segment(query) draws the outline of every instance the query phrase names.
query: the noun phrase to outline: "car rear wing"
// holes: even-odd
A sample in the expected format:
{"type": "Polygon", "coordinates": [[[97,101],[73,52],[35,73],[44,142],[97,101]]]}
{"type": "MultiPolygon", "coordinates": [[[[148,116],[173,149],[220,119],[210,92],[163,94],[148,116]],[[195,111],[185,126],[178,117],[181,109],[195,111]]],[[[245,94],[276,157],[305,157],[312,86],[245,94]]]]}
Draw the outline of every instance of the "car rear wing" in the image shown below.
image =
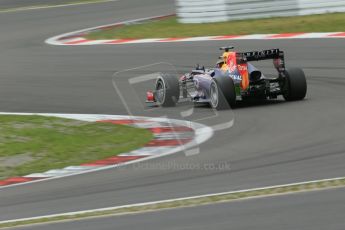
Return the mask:
{"type": "Polygon", "coordinates": [[[237,54],[237,59],[240,63],[254,61],[268,60],[273,59],[273,63],[278,72],[283,72],[285,71],[285,67],[284,52],[278,49],[268,49],[270,50],[254,51],[238,53],[237,54]]]}

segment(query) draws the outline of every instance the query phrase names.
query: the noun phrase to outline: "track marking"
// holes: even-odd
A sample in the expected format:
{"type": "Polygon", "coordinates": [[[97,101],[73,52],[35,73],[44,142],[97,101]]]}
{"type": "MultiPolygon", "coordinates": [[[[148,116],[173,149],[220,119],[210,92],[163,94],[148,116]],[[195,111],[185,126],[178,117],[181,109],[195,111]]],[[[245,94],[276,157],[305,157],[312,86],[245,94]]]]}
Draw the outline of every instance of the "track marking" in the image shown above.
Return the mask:
{"type": "Polygon", "coordinates": [[[89,0],[91,1],[72,3],[63,4],[53,5],[41,5],[22,7],[12,8],[0,10],[0,13],[7,13],[24,11],[33,10],[48,9],[53,8],[57,8],[73,6],[84,5],[100,3],[115,2],[120,0],[89,0]]]}
{"type": "MultiPolygon", "coordinates": [[[[78,40],[82,39],[76,35],[78,35],[83,34],[90,31],[99,29],[104,28],[116,26],[120,26],[148,20],[163,18],[168,17],[174,15],[159,15],[161,16],[149,17],[141,18],[132,20],[122,21],[124,22],[115,23],[99,26],[88,28],[66,33],[49,38],[45,40],[45,43],[52,45],[65,45],[60,42],[62,40],[70,41],[73,40],[78,40]]],[[[147,40],[147,42],[152,42],[152,39],[144,39],[142,40],[147,40]]],[[[105,42],[108,42],[113,40],[100,40],[105,42]]]]}
{"type": "Polygon", "coordinates": [[[120,215],[133,214],[178,208],[192,207],[195,206],[206,205],[214,203],[228,202],[232,201],[267,197],[281,195],[285,195],[303,192],[317,191],[327,189],[345,187],[345,177],[339,177],[337,178],[323,179],[303,182],[256,188],[218,193],[187,197],[149,202],[110,207],[105,208],[63,213],[25,218],[2,221],[0,221],[0,228],[19,226],[27,226],[37,224],[46,224],[64,221],[69,221],[92,218],[120,215]]]}
{"type": "Polygon", "coordinates": [[[95,30],[108,29],[112,27],[115,28],[115,27],[124,26],[136,23],[139,23],[150,20],[159,20],[164,18],[174,16],[172,15],[162,15],[160,16],[142,18],[116,23],[84,29],[55,36],[46,40],[45,43],[52,45],[113,45],[130,44],[153,43],[187,42],[206,41],[240,40],[260,40],[293,39],[297,39],[326,38],[330,39],[331,38],[336,39],[345,38],[345,32],[335,32],[313,33],[291,33],[269,34],[236,35],[207,36],[195,37],[173,38],[158,38],[136,39],[127,39],[95,40],[91,40],[84,38],[85,35],[95,30]]]}

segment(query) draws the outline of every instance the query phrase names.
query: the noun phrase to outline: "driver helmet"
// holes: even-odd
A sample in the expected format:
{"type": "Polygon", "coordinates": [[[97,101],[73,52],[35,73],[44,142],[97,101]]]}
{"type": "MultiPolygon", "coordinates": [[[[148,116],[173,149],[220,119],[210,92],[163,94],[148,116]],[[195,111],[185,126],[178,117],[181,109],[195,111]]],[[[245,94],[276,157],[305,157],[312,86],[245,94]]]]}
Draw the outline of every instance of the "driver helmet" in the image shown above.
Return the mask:
{"type": "Polygon", "coordinates": [[[227,64],[227,60],[230,53],[228,52],[224,52],[222,56],[223,61],[226,65],[227,64]]]}

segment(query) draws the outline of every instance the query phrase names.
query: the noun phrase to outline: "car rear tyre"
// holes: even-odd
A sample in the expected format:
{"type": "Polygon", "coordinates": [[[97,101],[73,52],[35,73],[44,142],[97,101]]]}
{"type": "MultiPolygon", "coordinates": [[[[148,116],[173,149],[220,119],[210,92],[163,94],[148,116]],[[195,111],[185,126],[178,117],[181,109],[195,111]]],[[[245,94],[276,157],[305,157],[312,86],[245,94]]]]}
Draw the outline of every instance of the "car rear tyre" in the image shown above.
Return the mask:
{"type": "Polygon", "coordinates": [[[283,96],[286,101],[290,101],[301,100],[305,98],[307,91],[307,84],[305,75],[302,69],[298,68],[292,68],[285,71],[285,76],[286,78],[284,86],[284,91],[283,96]]]}
{"type": "Polygon", "coordinates": [[[158,104],[164,107],[170,107],[175,106],[179,99],[180,95],[180,91],[179,82],[177,78],[175,76],[167,74],[163,74],[158,77],[158,78],[156,82],[155,93],[155,98],[158,104]]]}
{"type": "Polygon", "coordinates": [[[209,97],[210,95],[210,104],[212,108],[219,110],[229,109],[234,107],[236,103],[236,95],[235,88],[233,80],[229,77],[214,77],[212,81],[210,88],[209,97]]]}

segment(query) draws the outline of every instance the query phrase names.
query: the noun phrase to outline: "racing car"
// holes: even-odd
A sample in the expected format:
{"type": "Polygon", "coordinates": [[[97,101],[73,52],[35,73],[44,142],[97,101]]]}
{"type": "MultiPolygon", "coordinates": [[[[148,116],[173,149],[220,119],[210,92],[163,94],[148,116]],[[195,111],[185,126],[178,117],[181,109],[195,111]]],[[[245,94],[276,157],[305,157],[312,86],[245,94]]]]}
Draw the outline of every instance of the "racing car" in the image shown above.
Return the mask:
{"type": "Polygon", "coordinates": [[[220,47],[223,52],[214,68],[206,68],[198,66],[190,72],[178,77],[167,74],[160,74],[156,80],[154,90],[147,91],[147,101],[145,102],[166,107],[174,106],[183,98],[191,101],[195,103],[208,103],[213,109],[221,110],[235,107],[238,101],[275,99],[281,94],[286,101],[301,100],[305,98],[307,90],[307,84],[305,74],[301,68],[292,68],[286,69],[285,65],[284,52],[279,49],[271,49],[259,51],[241,52],[233,51],[234,46],[220,47]],[[252,63],[253,61],[273,60],[273,65],[277,71],[277,75],[273,77],[267,77],[258,69],[252,63]]]}

